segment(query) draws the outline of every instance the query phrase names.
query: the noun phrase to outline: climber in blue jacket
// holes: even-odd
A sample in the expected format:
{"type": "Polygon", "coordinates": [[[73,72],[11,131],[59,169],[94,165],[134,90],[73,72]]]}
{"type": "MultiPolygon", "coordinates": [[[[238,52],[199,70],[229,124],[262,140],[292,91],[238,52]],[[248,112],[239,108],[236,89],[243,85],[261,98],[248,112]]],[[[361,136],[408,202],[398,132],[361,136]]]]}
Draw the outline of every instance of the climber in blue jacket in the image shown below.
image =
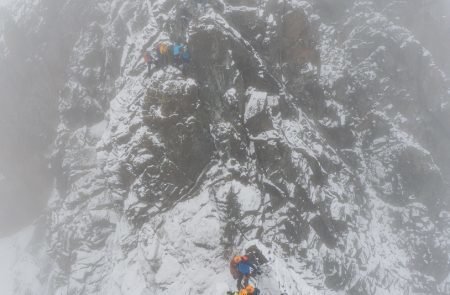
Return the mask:
{"type": "Polygon", "coordinates": [[[183,45],[177,42],[177,43],[174,44],[171,49],[173,51],[171,52],[174,60],[175,65],[180,66],[182,62],[182,57],[183,45]]]}
{"type": "Polygon", "coordinates": [[[256,265],[249,259],[245,260],[244,258],[237,263],[236,268],[238,276],[237,283],[238,290],[244,288],[248,286],[248,282],[250,277],[260,273],[256,265]]]}

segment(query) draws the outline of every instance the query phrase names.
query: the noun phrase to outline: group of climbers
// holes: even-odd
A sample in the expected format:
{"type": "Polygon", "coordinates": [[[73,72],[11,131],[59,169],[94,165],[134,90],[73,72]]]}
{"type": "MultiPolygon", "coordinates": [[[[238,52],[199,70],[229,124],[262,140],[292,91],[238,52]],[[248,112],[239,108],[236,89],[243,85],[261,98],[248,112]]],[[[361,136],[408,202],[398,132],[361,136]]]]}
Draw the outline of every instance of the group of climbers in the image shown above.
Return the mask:
{"type": "Polygon", "coordinates": [[[249,279],[260,273],[256,264],[251,257],[247,255],[241,256],[234,256],[230,263],[230,271],[233,278],[237,280],[237,288],[241,291],[233,292],[228,292],[228,295],[260,295],[260,290],[251,284],[249,283],[249,279]]]}
{"type": "Polygon", "coordinates": [[[148,50],[143,49],[143,55],[144,61],[147,66],[149,76],[154,65],[160,68],[169,65],[173,65],[179,68],[184,72],[191,59],[190,53],[187,45],[180,42],[171,43],[165,42],[160,42],[155,45],[152,52],[148,50]]]}

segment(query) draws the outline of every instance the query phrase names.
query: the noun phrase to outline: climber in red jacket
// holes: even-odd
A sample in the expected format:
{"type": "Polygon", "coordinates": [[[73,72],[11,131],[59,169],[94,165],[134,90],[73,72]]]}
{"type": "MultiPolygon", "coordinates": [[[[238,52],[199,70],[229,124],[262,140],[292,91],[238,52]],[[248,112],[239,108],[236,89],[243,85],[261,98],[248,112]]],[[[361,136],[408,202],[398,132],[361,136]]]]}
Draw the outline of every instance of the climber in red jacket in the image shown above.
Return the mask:
{"type": "Polygon", "coordinates": [[[146,63],[148,72],[148,74],[149,76],[151,71],[153,59],[149,51],[144,50],[143,54],[144,62],[146,63]]]}

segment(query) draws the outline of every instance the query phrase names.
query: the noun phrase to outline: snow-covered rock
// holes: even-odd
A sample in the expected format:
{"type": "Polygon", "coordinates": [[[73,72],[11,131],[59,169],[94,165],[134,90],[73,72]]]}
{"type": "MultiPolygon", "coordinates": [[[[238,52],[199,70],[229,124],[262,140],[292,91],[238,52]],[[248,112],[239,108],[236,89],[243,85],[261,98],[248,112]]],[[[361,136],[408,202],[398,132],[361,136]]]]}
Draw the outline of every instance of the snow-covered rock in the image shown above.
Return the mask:
{"type": "MultiPolygon", "coordinates": [[[[33,170],[51,164],[56,181],[46,180],[42,195],[51,195],[41,216],[25,234],[33,237],[16,243],[21,234],[0,242],[0,276],[7,280],[3,294],[222,294],[235,288],[228,265],[231,255],[241,253],[253,242],[270,258],[257,282],[264,294],[447,294],[449,289],[450,207],[449,199],[450,159],[448,151],[450,110],[449,59],[438,52],[441,47],[431,41],[401,13],[401,7],[424,9],[418,1],[328,1],[226,0],[192,1],[183,0],[23,1],[8,4],[0,13],[8,16],[0,21],[0,64],[13,69],[28,69],[23,95],[34,103],[45,97],[49,120],[39,121],[35,130],[55,132],[41,141],[33,170]],[[183,71],[172,65],[154,69],[148,74],[142,59],[142,48],[152,50],[157,43],[170,40],[188,42],[193,59],[183,71]],[[34,53],[16,51],[33,43],[34,53]]],[[[2,97],[0,102],[11,111],[26,104],[2,97]]],[[[17,73],[6,74],[1,68],[0,85],[6,89],[5,77],[16,77],[17,73]]],[[[0,174],[5,181],[14,174],[3,164],[0,174]]],[[[21,141],[14,141],[7,148],[12,151],[21,141]]],[[[21,88],[13,83],[8,93],[21,88]]]]}

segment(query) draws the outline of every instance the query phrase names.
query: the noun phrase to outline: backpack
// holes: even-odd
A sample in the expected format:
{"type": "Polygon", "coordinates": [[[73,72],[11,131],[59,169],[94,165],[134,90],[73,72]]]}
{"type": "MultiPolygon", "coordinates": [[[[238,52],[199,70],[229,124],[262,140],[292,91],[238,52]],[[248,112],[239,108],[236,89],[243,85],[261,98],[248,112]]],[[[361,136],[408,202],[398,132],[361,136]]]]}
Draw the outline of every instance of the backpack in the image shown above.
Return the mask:
{"type": "Polygon", "coordinates": [[[160,54],[165,55],[167,55],[169,52],[169,46],[167,44],[163,43],[161,43],[159,47],[160,54]]]}
{"type": "Polygon", "coordinates": [[[172,53],[175,56],[179,56],[181,53],[183,46],[177,43],[174,46],[173,44],[172,53]]]}
{"type": "Polygon", "coordinates": [[[243,260],[237,265],[237,269],[241,274],[254,276],[255,274],[259,274],[258,266],[252,262],[249,256],[242,256],[243,260]]]}

